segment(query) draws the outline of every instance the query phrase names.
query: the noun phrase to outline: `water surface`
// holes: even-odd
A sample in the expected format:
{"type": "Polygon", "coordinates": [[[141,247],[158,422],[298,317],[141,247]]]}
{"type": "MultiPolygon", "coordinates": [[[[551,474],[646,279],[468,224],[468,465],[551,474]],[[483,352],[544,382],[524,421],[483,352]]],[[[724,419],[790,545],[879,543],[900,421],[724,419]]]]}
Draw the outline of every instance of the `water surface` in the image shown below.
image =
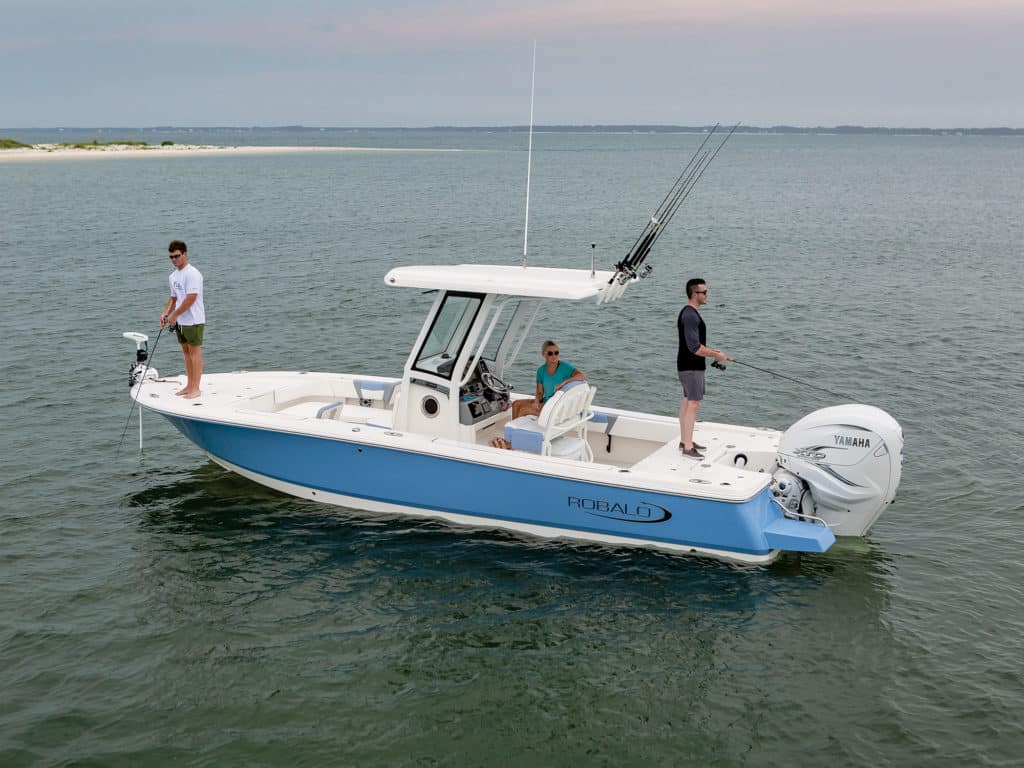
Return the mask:
{"type": "MultiPolygon", "coordinates": [[[[546,542],[361,513],[285,497],[223,471],[152,415],[145,421],[145,451],[138,455],[134,421],[120,455],[115,453],[127,413],[128,329],[155,334],[166,291],[166,242],[181,237],[207,280],[207,370],[292,369],[398,374],[432,297],[383,285],[387,269],[408,263],[520,263],[526,156],[522,134],[410,134],[408,146],[468,151],[0,162],[0,254],[8,293],[0,311],[4,454],[0,469],[0,763],[7,765],[838,765],[1013,765],[1024,751],[1020,727],[1024,617],[1019,450],[1024,432],[1021,384],[1024,143],[1009,137],[734,136],[652,254],[655,273],[614,306],[548,306],[529,346],[551,336],[597,386],[602,404],[672,414],[678,406],[674,326],[686,277],[708,280],[710,341],[735,357],[882,407],[901,421],[907,438],[904,479],[897,501],[863,542],[847,543],[822,556],[788,556],[765,568],[744,568],[653,553],[546,542]]],[[[701,138],[690,134],[542,134],[534,136],[530,263],[589,267],[593,241],[599,268],[620,259],[701,138]]],[[[834,398],[736,365],[711,375],[701,419],[783,428],[834,398]]],[[[180,352],[162,338],[153,362],[164,374],[181,371],[180,352]]],[[[532,351],[511,377],[520,389],[531,387],[532,351]]],[[[259,136],[244,143],[279,144],[280,136],[259,136]]],[[[351,135],[322,140],[352,146],[351,135]]]]}

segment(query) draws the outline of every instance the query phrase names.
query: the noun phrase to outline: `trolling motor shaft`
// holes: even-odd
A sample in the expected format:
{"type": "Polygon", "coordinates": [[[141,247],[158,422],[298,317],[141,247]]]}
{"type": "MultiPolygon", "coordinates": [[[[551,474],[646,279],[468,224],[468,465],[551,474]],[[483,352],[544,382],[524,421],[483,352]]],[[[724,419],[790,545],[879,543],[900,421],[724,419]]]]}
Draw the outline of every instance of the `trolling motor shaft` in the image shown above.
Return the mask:
{"type": "MultiPolygon", "coordinates": [[[[136,346],[136,357],[129,370],[129,389],[139,384],[138,389],[132,399],[132,405],[129,410],[115,456],[119,454],[132,414],[142,390],[141,381],[160,378],[157,370],[149,365],[148,336],[137,332],[124,332],[121,336],[134,342],[136,346]]],[[[142,408],[139,406],[139,450],[142,451],[142,408]]],[[[154,342],[154,355],[164,329],[161,327],[154,342]]]]}

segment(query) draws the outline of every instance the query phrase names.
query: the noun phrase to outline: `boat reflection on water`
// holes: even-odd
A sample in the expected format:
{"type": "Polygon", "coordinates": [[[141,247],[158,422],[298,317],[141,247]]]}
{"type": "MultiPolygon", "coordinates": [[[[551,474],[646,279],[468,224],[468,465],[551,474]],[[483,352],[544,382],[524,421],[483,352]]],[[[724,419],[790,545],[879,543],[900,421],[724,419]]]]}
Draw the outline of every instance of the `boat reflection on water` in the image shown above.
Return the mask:
{"type": "MultiPolygon", "coordinates": [[[[437,600],[437,589],[448,582],[468,579],[478,584],[506,582],[513,574],[531,584],[537,578],[550,583],[549,594],[589,593],[597,586],[600,605],[670,611],[699,607],[725,611],[746,621],[765,608],[793,600],[815,606],[813,624],[830,615],[848,618],[865,611],[876,616],[883,611],[892,567],[890,559],[868,539],[844,540],[824,554],[788,554],[767,565],[747,566],[712,560],[684,558],[655,550],[626,549],[583,542],[526,538],[497,529],[480,529],[473,538],[453,537],[443,522],[392,515],[365,516],[362,512],[295,499],[247,480],[210,462],[127,497],[126,504],[140,511],[139,524],[153,556],[172,564],[178,556],[216,552],[216,566],[248,571],[254,576],[284,567],[292,578],[323,577],[320,568],[380,569],[378,581],[413,573],[430,585],[397,581],[390,589],[397,600],[437,600]],[[301,562],[311,569],[302,575],[301,562]]],[[[193,579],[217,578],[217,574],[189,568],[193,579]]]]}
{"type": "Polygon", "coordinates": [[[138,510],[139,556],[132,586],[167,658],[153,661],[152,678],[172,680],[195,666],[205,691],[213,679],[237,698],[264,701],[270,692],[283,690],[284,719],[321,718],[322,697],[303,715],[296,691],[328,685],[333,709],[348,727],[371,729],[386,721],[467,717],[535,729],[555,718],[575,725],[562,736],[574,744],[603,744],[602,752],[617,756],[629,721],[696,739],[710,756],[740,759],[752,750],[780,763],[791,757],[794,722],[815,723],[800,734],[807,755],[845,754],[828,736],[848,714],[846,698],[867,710],[855,722],[891,722],[895,713],[876,681],[898,673],[886,618],[893,563],[870,542],[858,550],[840,546],[823,554],[784,556],[767,566],[743,566],[646,550],[518,537],[499,530],[480,530],[470,537],[453,536],[442,522],[363,514],[279,495],[208,463],[172,481],[132,495],[126,502],[138,510]]]}

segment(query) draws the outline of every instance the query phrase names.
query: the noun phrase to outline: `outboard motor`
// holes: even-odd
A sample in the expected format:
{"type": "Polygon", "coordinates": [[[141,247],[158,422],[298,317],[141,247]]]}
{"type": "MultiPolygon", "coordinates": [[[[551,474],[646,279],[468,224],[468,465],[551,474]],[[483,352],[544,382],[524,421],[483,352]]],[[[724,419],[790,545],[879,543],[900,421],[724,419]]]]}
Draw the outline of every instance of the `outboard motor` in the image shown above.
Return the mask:
{"type": "Polygon", "coordinates": [[[858,404],[848,404],[821,409],[807,415],[791,426],[781,437],[778,454],[778,467],[773,476],[773,493],[791,515],[812,514],[824,520],[837,536],[863,536],[894,498],[901,478],[903,442],[902,428],[890,415],[877,407],[858,404]]]}
{"type": "Polygon", "coordinates": [[[148,354],[148,336],[135,332],[124,332],[123,337],[136,342],[136,356],[129,370],[129,388],[134,387],[142,378],[149,379],[158,379],[159,375],[156,369],[147,366],[148,354]]]}

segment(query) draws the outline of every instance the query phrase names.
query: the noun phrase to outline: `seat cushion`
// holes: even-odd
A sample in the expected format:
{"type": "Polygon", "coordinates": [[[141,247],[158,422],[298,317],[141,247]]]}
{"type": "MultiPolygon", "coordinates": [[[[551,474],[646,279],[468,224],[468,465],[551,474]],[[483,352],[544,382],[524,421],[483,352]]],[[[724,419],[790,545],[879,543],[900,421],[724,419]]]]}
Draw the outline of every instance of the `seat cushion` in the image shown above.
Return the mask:
{"type": "Polygon", "coordinates": [[[504,426],[504,437],[511,443],[514,450],[521,450],[540,453],[543,446],[543,435],[537,424],[537,417],[529,414],[510,421],[504,426]]]}
{"type": "MultiPolygon", "coordinates": [[[[537,417],[530,415],[520,417],[509,422],[504,429],[504,436],[511,444],[513,449],[541,453],[543,446],[543,434],[537,424],[537,417]]],[[[586,456],[586,441],[579,437],[566,435],[554,439],[551,443],[550,455],[579,460],[584,460],[586,456]]]]}

